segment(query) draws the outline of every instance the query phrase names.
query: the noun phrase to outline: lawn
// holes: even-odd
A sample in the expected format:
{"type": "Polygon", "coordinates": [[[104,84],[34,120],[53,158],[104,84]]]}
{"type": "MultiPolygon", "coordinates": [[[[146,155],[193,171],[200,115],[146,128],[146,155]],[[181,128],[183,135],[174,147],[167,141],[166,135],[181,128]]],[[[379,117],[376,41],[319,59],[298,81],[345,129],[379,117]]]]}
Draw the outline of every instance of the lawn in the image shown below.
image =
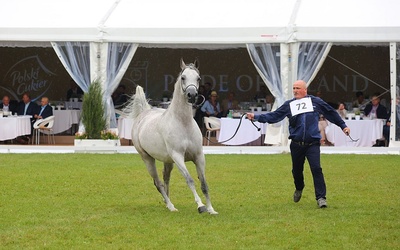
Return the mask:
{"type": "MultiPolygon", "coordinates": [[[[170,212],[164,204],[139,156],[129,154],[0,154],[0,248],[5,249],[219,249],[400,249],[400,157],[392,155],[322,155],[322,164],[327,184],[328,209],[319,209],[316,204],[310,171],[307,164],[305,172],[306,184],[302,199],[298,204],[292,201],[294,187],[291,175],[290,155],[206,155],[207,165],[206,175],[214,208],[220,215],[198,214],[194,199],[179,171],[173,169],[171,183],[171,200],[180,212],[170,212]]],[[[194,164],[188,163],[188,169],[195,178],[194,164]]],[[[197,190],[203,199],[199,184],[196,178],[197,190]]]]}

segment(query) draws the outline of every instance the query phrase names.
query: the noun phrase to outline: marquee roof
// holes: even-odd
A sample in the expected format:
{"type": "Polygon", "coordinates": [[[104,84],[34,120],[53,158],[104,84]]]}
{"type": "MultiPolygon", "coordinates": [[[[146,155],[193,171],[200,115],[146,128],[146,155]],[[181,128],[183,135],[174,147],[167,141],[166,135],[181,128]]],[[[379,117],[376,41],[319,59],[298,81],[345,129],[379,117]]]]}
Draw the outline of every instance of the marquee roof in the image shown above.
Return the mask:
{"type": "Polygon", "coordinates": [[[400,8],[400,0],[340,0],[330,1],[308,0],[233,0],[228,2],[219,0],[173,0],[169,1],[159,0],[70,0],[66,1],[56,0],[0,0],[0,46],[22,46],[26,44],[54,41],[96,41],[131,42],[155,46],[165,44],[180,46],[195,44],[200,45],[230,45],[252,43],[274,43],[304,41],[359,42],[385,42],[400,41],[400,17],[397,12],[400,8]]]}

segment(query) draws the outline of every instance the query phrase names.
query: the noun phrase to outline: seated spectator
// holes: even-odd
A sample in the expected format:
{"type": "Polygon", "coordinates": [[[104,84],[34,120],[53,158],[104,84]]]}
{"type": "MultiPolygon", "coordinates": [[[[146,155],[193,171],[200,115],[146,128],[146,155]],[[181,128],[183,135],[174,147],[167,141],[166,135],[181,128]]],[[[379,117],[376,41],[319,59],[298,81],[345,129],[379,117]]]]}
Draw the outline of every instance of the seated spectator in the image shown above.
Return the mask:
{"type": "Polygon", "coordinates": [[[22,101],[20,102],[17,110],[17,114],[20,115],[30,115],[33,117],[38,107],[38,106],[36,103],[32,102],[30,97],[29,93],[24,93],[22,97],[22,101]]]}
{"type": "Polygon", "coordinates": [[[41,101],[41,105],[36,111],[34,115],[34,117],[36,120],[40,119],[44,119],[48,117],[53,115],[53,108],[49,105],[49,99],[46,97],[42,97],[41,101]]]}
{"type": "Polygon", "coordinates": [[[70,88],[67,92],[67,99],[65,100],[69,101],[72,98],[81,98],[83,95],[84,94],[82,90],[76,83],[72,78],[70,81],[70,88]]]}
{"type": "Polygon", "coordinates": [[[369,116],[372,119],[387,119],[388,113],[386,108],[382,105],[380,105],[380,99],[379,94],[374,94],[371,99],[371,103],[368,103],[365,108],[364,110],[364,114],[365,116],[369,116]]]}
{"type": "Polygon", "coordinates": [[[2,103],[0,105],[0,109],[2,109],[4,111],[12,112],[12,114],[16,113],[17,111],[17,107],[18,105],[14,102],[10,101],[10,100],[9,96],[5,95],[2,100],[2,103]]]}
{"type": "Polygon", "coordinates": [[[238,102],[239,101],[235,100],[235,93],[233,92],[229,92],[226,99],[223,100],[222,105],[222,116],[227,116],[227,115],[229,112],[229,110],[235,110],[239,109],[238,102]]]}
{"type": "Polygon", "coordinates": [[[354,100],[352,104],[353,108],[359,108],[361,112],[362,111],[363,111],[365,107],[368,103],[368,100],[365,99],[363,93],[364,92],[359,91],[357,92],[356,93],[356,100],[354,100]]]}
{"type": "Polygon", "coordinates": [[[345,104],[343,102],[339,102],[338,104],[338,108],[337,111],[339,115],[342,119],[345,119],[347,115],[347,110],[345,108],[345,104]]]}
{"type": "Polygon", "coordinates": [[[117,89],[116,89],[112,95],[113,105],[114,103],[115,108],[119,108],[123,106],[128,100],[128,96],[125,94],[126,88],[126,86],[122,84],[120,85],[119,85],[117,89]]]}
{"type": "Polygon", "coordinates": [[[28,144],[33,132],[33,126],[34,120],[35,122],[34,116],[38,108],[38,105],[34,102],[31,101],[30,94],[28,93],[24,93],[22,97],[22,101],[20,102],[17,110],[17,114],[20,115],[30,115],[31,117],[31,135],[27,136],[21,136],[16,138],[16,142],[23,144],[28,144]]]}
{"type": "Polygon", "coordinates": [[[204,114],[205,116],[210,117],[210,116],[217,117],[221,117],[222,115],[222,114],[219,102],[217,100],[218,96],[216,91],[212,91],[210,96],[209,100],[206,101],[201,108],[201,110],[204,114]]]}

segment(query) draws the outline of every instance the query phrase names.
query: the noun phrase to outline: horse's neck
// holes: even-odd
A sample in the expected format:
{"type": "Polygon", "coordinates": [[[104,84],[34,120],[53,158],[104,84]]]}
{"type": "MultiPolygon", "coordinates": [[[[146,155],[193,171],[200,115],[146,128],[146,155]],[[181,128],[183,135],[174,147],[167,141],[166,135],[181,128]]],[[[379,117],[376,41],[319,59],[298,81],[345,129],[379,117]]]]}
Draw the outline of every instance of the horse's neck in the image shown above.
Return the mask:
{"type": "Polygon", "coordinates": [[[182,90],[178,88],[181,88],[180,81],[175,82],[175,86],[172,100],[170,105],[166,112],[167,112],[168,115],[172,115],[176,117],[180,117],[184,120],[185,119],[192,119],[192,105],[189,104],[186,99],[184,95],[182,95],[181,91],[182,90]]]}

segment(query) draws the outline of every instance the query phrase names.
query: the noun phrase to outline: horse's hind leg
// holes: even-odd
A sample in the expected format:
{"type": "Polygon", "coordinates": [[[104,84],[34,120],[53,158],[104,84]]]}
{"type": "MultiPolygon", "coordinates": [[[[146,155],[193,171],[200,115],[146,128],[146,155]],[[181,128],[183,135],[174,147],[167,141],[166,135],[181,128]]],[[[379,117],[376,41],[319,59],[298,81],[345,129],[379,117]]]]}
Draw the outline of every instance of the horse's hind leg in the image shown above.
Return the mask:
{"type": "Polygon", "coordinates": [[[154,184],[163,197],[167,207],[170,211],[178,211],[171,202],[165,190],[164,186],[162,182],[159,178],[156,167],[155,160],[155,159],[150,156],[146,154],[147,155],[142,155],[142,158],[146,166],[149,173],[153,179],[154,183],[154,184]]]}
{"type": "Polygon", "coordinates": [[[201,184],[201,189],[203,193],[206,198],[206,203],[207,211],[211,214],[218,214],[218,212],[216,212],[212,206],[208,190],[208,187],[205,176],[205,162],[204,155],[198,159],[193,163],[195,163],[198,176],[199,180],[201,184]]]}
{"type": "Polygon", "coordinates": [[[164,163],[163,175],[164,183],[164,188],[167,195],[169,198],[169,184],[170,180],[171,172],[173,168],[173,164],[171,163],[164,163]]]}

